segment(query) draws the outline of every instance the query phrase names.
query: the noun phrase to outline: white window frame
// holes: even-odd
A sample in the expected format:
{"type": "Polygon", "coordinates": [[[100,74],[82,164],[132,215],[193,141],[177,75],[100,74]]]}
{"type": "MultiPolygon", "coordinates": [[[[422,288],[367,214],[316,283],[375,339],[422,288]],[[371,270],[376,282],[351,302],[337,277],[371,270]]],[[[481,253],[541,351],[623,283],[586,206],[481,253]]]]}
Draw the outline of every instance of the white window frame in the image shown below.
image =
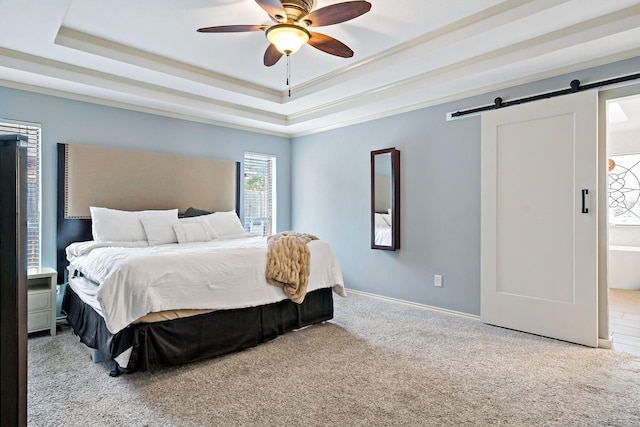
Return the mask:
{"type": "Polygon", "coordinates": [[[243,208],[244,226],[245,230],[249,232],[256,232],[266,236],[275,234],[277,229],[276,219],[277,215],[276,196],[276,156],[270,154],[251,152],[245,152],[243,160],[243,196],[244,204],[243,208]],[[260,203],[258,194],[254,194],[254,198],[246,186],[248,177],[260,172],[253,169],[260,168],[259,162],[269,162],[270,166],[266,168],[270,175],[266,181],[267,188],[264,192],[267,198],[267,206],[259,206],[260,203]]]}

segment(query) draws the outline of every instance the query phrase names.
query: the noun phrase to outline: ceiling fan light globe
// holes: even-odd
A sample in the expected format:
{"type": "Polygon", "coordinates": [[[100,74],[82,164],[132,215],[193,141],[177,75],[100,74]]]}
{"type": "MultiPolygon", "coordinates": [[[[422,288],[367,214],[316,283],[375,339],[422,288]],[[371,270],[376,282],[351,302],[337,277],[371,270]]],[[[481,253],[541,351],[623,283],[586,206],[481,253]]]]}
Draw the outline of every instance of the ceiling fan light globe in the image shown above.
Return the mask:
{"type": "Polygon", "coordinates": [[[310,37],[309,31],[297,25],[289,24],[276,24],[268,29],[266,32],[267,39],[282,53],[288,55],[294,53],[307,43],[310,37]]]}

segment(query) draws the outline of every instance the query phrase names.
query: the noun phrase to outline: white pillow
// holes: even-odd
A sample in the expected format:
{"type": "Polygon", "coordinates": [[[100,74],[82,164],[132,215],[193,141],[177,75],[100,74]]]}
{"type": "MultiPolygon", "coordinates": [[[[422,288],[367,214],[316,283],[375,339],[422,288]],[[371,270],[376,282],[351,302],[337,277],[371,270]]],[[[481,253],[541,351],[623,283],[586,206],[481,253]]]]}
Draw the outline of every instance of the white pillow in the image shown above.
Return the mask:
{"type": "Polygon", "coordinates": [[[178,241],[174,230],[173,225],[178,222],[177,209],[175,215],[154,215],[142,214],[140,220],[144,229],[149,245],[156,245],[174,243],[178,241]]]}
{"type": "Polygon", "coordinates": [[[216,232],[219,237],[224,237],[230,235],[234,235],[246,233],[235,211],[230,211],[226,212],[216,212],[209,215],[202,216],[201,218],[206,218],[215,232],[216,232]]]}
{"type": "Polygon", "coordinates": [[[192,223],[196,222],[198,223],[202,223],[205,231],[209,237],[210,240],[213,240],[219,238],[219,236],[216,232],[211,226],[209,222],[205,216],[198,216],[196,217],[189,217],[179,218],[178,222],[181,224],[192,223]]]}
{"type": "Polygon", "coordinates": [[[158,211],[125,211],[99,207],[90,207],[92,222],[92,228],[93,240],[98,242],[119,241],[124,241],[128,242],[137,241],[147,241],[147,236],[141,221],[141,216],[156,217],[171,217],[177,220],[178,209],[158,211]]]}
{"type": "Polygon", "coordinates": [[[206,219],[194,218],[182,218],[172,226],[178,242],[179,244],[194,242],[207,242],[215,239],[218,237],[215,231],[211,227],[206,219]]]}

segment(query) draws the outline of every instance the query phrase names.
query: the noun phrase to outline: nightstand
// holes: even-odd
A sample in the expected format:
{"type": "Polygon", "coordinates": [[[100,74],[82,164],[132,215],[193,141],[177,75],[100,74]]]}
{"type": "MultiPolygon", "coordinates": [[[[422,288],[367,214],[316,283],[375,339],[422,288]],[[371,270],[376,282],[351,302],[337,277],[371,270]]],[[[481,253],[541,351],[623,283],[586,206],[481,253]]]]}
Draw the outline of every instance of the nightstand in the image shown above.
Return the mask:
{"type": "Polygon", "coordinates": [[[41,268],[39,269],[28,269],[27,275],[28,293],[27,312],[28,320],[27,329],[29,333],[44,330],[50,330],[51,337],[56,334],[56,293],[57,289],[56,285],[57,271],[51,268],[41,268]]]}

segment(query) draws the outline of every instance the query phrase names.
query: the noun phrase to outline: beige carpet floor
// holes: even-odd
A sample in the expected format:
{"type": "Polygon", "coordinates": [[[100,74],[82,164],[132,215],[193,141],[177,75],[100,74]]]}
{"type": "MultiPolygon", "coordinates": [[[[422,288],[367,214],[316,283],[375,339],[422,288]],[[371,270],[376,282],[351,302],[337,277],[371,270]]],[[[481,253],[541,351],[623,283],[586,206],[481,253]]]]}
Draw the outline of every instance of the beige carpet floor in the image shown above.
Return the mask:
{"type": "Polygon", "coordinates": [[[91,363],[87,352],[67,328],[55,337],[41,336],[29,338],[28,426],[640,426],[640,358],[626,353],[589,348],[482,324],[475,320],[353,294],[347,298],[335,297],[335,320],[290,333],[255,348],[211,360],[162,370],[154,373],[138,373],[111,378],[105,365],[91,363]]]}

